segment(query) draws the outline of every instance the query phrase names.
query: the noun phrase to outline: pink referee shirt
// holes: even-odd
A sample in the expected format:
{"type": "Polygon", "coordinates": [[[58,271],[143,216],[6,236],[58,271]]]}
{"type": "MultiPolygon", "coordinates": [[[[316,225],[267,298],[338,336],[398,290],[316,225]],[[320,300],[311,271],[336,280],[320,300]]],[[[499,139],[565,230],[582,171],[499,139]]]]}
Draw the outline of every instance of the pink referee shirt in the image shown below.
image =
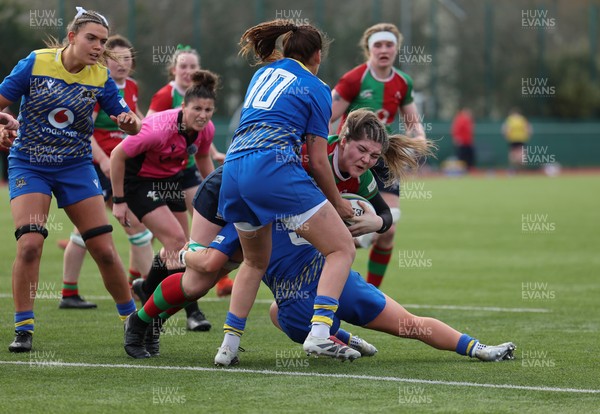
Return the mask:
{"type": "MultiPolygon", "coordinates": [[[[136,175],[140,177],[157,178],[165,178],[173,176],[184,169],[187,163],[188,157],[186,137],[180,133],[181,116],[179,116],[181,109],[177,108],[153,114],[143,120],[141,131],[136,135],[127,137],[123,142],[122,147],[128,157],[134,158],[141,154],[146,154],[136,175]]],[[[209,121],[203,130],[199,132],[194,142],[198,149],[198,154],[209,155],[210,146],[214,138],[215,128],[213,122],[209,121]]]]}

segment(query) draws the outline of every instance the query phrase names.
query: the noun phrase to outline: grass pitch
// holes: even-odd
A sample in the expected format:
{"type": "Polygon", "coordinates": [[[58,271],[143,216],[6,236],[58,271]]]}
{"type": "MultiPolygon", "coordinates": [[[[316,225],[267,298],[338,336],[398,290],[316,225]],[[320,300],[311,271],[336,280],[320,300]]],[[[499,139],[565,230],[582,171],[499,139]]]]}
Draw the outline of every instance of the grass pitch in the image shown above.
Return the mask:
{"type": "MultiPolygon", "coordinates": [[[[394,256],[381,288],[415,314],[437,318],[489,345],[510,340],[517,344],[516,360],[499,363],[483,363],[448,352],[438,351],[421,343],[353,327],[349,329],[378,347],[378,355],[348,363],[331,360],[309,358],[270,323],[268,312],[270,293],[263,286],[248,322],[239,369],[215,369],[211,363],[222,338],[221,328],[228,306],[228,300],[218,299],[212,291],[201,305],[214,327],[209,333],[186,332],[184,314],[168,322],[161,343],[161,357],[139,361],[127,357],[122,347],[122,326],[91,258],[86,259],[80,283],[80,293],[100,306],[95,310],[58,310],[62,276],[62,252],[56,246],[56,240],[67,237],[72,227],[63,212],[52,209],[42,262],[33,353],[13,355],[6,350],[13,336],[13,308],[10,277],[15,245],[6,187],[0,188],[0,199],[5,207],[0,215],[0,374],[0,412],[147,412],[385,412],[599,412],[600,396],[598,342],[600,327],[598,300],[600,296],[599,267],[600,182],[596,175],[549,178],[543,176],[442,178],[417,179],[403,184],[402,213],[394,256]]],[[[124,258],[128,248],[124,234],[116,225],[115,238],[124,258]]],[[[361,250],[354,268],[365,274],[367,253],[361,250]]]]}

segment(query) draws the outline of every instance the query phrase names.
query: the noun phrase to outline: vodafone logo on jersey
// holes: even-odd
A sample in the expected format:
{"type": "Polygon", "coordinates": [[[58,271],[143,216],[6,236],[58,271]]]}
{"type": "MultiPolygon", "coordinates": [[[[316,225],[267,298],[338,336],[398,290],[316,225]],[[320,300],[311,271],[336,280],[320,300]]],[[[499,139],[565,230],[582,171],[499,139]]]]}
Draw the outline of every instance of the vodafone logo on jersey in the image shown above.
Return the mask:
{"type": "Polygon", "coordinates": [[[63,129],[71,125],[74,121],[74,115],[72,111],[66,108],[59,107],[51,111],[49,115],[48,114],[48,119],[51,125],[56,128],[63,129]]]}

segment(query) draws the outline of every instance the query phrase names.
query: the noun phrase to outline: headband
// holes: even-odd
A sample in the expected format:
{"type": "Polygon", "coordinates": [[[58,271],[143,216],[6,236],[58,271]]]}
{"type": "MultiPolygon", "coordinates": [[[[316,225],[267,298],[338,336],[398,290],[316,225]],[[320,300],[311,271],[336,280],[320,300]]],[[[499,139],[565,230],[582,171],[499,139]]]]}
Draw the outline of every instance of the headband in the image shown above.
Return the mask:
{"type": "MultiPolygon", "coordinates": [[[[77,13],[74,19],[75,20],[76,20],[83,15],[87,13],[91,16],[94,16],[90,13],[88,13],[88,11],[82,7],[76,6],[77,13]]],[[[102,20],[107,27],[109,26],[107,21],[105,17],[102,15],[96,12],[95,14],[102,20]]]]}
{"type": "Polygon", "coordinates": [[[370,50],[374,43],[381,41],[389,41],[395,43],[393,44],[397,44],[398,42],[396,35],[389,31],[380,31],[371,35],[368,39],[368,47],[370,50]]]}

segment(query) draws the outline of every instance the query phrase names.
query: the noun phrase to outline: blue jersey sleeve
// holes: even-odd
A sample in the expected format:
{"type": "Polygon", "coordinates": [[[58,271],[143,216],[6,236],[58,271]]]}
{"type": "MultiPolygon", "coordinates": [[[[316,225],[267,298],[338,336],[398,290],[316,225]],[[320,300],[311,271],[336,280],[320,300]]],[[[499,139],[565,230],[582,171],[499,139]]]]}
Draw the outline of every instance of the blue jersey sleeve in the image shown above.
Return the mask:
{"type": "Polygon", "coordinates": [[[108,115],[112,115],[116,116],[123,112],[130,112],[130,109],[126,103],[124,99],[120,94],[117,86],[113,79],[109,76],[107,81],[104,86],[104,91],[103,96],[99,97],[98,101],[101,107],[108,115]]]}
{"type": "Polygon", "coordinates": [[[35,62],[35,54],[33,51],[30,55],[20,61],[14,68],[8,77],[6,77],[0,86],[0,94],[8,100],[14,102],[20,100],[22,96],[29,93],[30,79],[33,66],[35,62]]]}
{"type": "Polygon", "coordinates": [[[306,133],[322,137],[327,139],[329,132],[329,123],[332,113],[331,106],[332,108],[332,101],[330,88],[326,84],[322,83],[321,87],[317,88],[311,96],[311,115],[307,122],[306,129],[306,133]]]}

